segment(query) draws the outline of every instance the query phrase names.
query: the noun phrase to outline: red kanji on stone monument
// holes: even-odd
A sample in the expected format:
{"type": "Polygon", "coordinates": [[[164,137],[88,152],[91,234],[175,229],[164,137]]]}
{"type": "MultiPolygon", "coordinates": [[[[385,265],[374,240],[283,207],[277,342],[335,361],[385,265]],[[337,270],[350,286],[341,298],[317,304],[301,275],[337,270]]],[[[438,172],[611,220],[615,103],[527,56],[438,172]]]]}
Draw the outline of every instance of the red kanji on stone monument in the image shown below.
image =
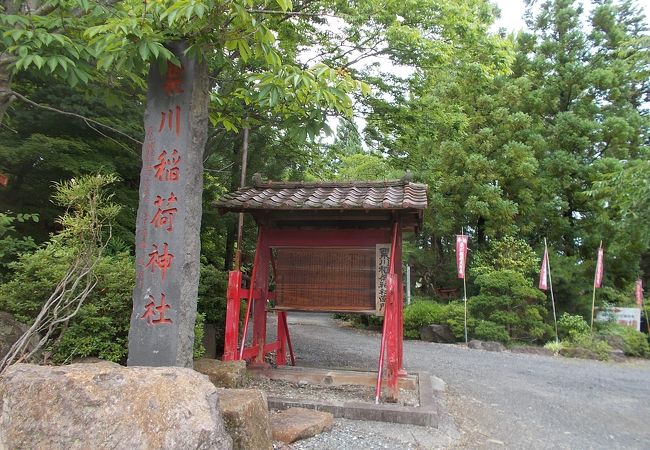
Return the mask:
{"type": "Polygon", "coordinates": [[[177,212],[177,208],[170,206],[177,201],[177,198],[172,191],[170,196],[166,200],[157,194],[154,204],[158,209],[150,223],[154,224],[154,227],[158,228],[165,227],[166,231],[171,232],[173,231],[173,215],[177,212]]]}
{"type": "Polygon", "coordinates": [[[163,84],[163,89],[167,96],[183,93],[185,91],[182,89],[183,75],[183,71],[182,67],[177,66],[173,64],[169,63],[163,84]]]}
{"type": "Polygon", "coordinates": [[[174,149],[169,159],[168,154],[166,150],[163,150],[157,158],[159,163],[153,166],[155,170],[154,176],[160,181],[168,181],[175,182],[179,180],[180,176],[180,170],[178,166],[180,162],[181,158],[177,150],[174,149]]]}
{"type": "Polygon", "coordinates": [[[154,296],[148,295],[149,301],[145,306],[145,310],[140,319],[145,319],[151,325],[168,324],[172,323],[172,320],[168,318],[165,318],[165,312],[170,309],[172,309],[170,305],[166,303],[166,297],[164,293],[161,293],[161,302],[159,306],[156,306],[154,296]]]}
{"type": "Polygon", "coordinates": [[[152,244],[153,251],[148,254],[150,258],[148,263],[146,264],[145,269],[149,267],[152,273],[156,267],[161,271],[162,280],[165,281],[166,271],[173,266],[172,265],[174,255],[168,252],[168,244],[164,242],[162,253],[159,253],[157,244],[152,244]]]}
{"type": "Polygon", "coordinates": [[[174,110],[170,109],[166,112],[161,112],[161,119],[158,132],[162,132],[166,128],[169,130],[173,130],[175,125],[175,133],[178,137],[180,135],[181,123],[181,107],[177,105],[174,110]]]}

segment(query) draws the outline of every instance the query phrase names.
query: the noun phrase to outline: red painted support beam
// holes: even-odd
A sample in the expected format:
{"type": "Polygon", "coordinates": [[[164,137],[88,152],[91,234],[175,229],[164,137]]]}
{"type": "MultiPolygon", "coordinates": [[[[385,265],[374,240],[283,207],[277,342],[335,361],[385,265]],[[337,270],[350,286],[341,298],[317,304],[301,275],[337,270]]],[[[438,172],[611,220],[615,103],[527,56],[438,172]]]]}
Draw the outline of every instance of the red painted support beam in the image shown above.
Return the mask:
{"type": "Polygon", "coordinates": [[[257,246],[256,255],[257,260],[256,264],[255,287],[261,291],[261,296],[253,298],[253,318],[254,322],[253,339],[253,343],[258,346],[258,354],[254,361],[255,364],[265,364],[265,348],[267,325],[267,305],[269,278],[270,248],[268,246],[268,230],[264,227],[260,227],[260,239],[257,246]]]}
{"type": "Polygon", "coordinates": [[[258,236],[255,255],[254,259],[253,266],[248,295],[247,308],[242,336],[241,345],[239,351],[239,360],[243,359],[244,350],[246,342],[246,338],[248,330],[250,315],[252,307],[252,300],[254,289],[254,285],[256,277],[256,272],[258,264],[260,251],[260,246],[262,239],[262,227],[258,231],[258,236]]]}
{"type": "MultiPolygon", "coordinates": [[[[260,347],[257,345],[252,345],[254,346],[246,347],[244,350],[242,359],[248,359],[257,357],[260,352],[260,347]]],[[[267,354],[271,352],[277,351],[280,345],[276,340],[275,342],[265,344],[262,353],[267,354]]]]}
{"type": "Polygon", "coordinates": [[[242,273],[239,271],[230,271],[228,275],[227,300],[227,305],[225,329],[225,335],[223,361],[229,361],[235,360],[237,355],[240,310],[241,288],[242,273]]]}
{"type": "Polygon", "coordinates": [[[277,318],[277,338],[280,345],[276,354],[276,363],[278,366],[282,366],[286,365],[286,343],[287,337],[286,330],[284,322],[286,319],[286,313],[282,311],[276,312],[277,318]]]}

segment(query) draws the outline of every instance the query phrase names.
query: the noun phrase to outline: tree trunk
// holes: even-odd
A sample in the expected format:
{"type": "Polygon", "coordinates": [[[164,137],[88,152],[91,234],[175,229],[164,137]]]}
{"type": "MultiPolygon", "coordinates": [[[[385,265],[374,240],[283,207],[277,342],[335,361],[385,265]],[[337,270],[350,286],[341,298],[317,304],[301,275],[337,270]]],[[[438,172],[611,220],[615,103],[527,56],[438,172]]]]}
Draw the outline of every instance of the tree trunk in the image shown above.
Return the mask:
{"type": "Polygon", "coordinates": [[[11,84],[13,76],[12,69],[12,65],[15,60],[15,56],[5,53],[0,53],[0,123],[2,123],[8,108],[13,99],[11,84]]]}

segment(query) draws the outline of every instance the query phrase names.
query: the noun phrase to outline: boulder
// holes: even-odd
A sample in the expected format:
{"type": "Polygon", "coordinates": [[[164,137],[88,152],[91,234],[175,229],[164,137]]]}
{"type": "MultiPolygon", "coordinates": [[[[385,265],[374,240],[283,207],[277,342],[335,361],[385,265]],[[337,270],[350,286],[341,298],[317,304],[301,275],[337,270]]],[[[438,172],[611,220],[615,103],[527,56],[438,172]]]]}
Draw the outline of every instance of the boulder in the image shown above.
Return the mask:
{"type": "Polygon", "coordinates": [[[586,348],[580,347],[569,347],[567,348],[562,348],[559,352],[560,355],[567,357],[575,358],[592,359],[596,360],[600,359],[598,354],[595,352],[586,348]]]}
{"type": "Polygon", "coordinates": [[[312,437],[325,431],[331,429],[333,422],[333,416],[331,413],[302,408],[289,408],[289,409],[279,412],[273,414],[271,418],[272,430],[274,440],[281,441],[285,443],[291,443],[297,440],[312,437]]]}
{"type": "Polygon", "coordinates": [[[610,359],[617,362],[622,362],[626,361],[626,359],[624,351],[620,349],[613,349],[613,350],[609,352],[609,359],[610,359]]]}
{"type": "Polygon", "coordinates": [[[218,388],[238,388],[243,387],[245,382],[246,366],[245,361],[228,361],[226,362],[214,359],[204,358],[194,361],[194,370],[208,376],[211,382],[218,388]]]}
{"type": "MultiPolygon", "coordinates": [[[[28,326],[19,322],[10,314],[0,310],[0,359],[4,358],[14,344],[29,328],[28,326]]],[[[36,335],[30,340],[30,344],[27,349],[29,351],[33,350],[38,343],[40,338],[36,335]]]]}
{"type": "Polygon", "coordinates": [[[506,350],[505,346],[499,342],[493,341],[488,341],[472,340],[468,342],[468,347],[472,349],[480,349],[488,351],[501,352],[506,350]]]}
{"type": "Polygon", "coordinates": [[[216,389],[205,377],[190,369],[175,367],[123,367],[117,364],[104,362],[99,364],[77,364],[57,367],[20,364],[11,365],[0,378],[0,448],[51,449],[232,449],[232,441],[225,429],[218,405],[218,395],[216,389]]]}
{"type": "Polygon", "coordinates": [[[233,448],[243,450],[252,449],[256,450],[273,449],[271,428],[266,396],[263,391],[254,389],[218,389],[219,397],[219,406],[222,413],[226,429],[233,440],[233,448]]]}
{"type": "Polygon", "coordinates": [[[448,325],[431,324],[423,326],[419,329],[420,339],[424,341],[440,343],[454,343],[456,339],[451,329],[448,325]]]}
{"type": "Polygon", "coordinates": [[[554,352],[551,350],[543,347],[527,346],[521,346],[517,347],[513,347],[510,352],[516,353],[533,354],[547,356],[554,356],[554,352]]]}
{"type": "Polygon", "coordinates": [[[502,343],[494,341],[484,341],[482,344],[482,348],[487,351],[500,352],[504,351],[507,349],[506,348],[502,343]]]}

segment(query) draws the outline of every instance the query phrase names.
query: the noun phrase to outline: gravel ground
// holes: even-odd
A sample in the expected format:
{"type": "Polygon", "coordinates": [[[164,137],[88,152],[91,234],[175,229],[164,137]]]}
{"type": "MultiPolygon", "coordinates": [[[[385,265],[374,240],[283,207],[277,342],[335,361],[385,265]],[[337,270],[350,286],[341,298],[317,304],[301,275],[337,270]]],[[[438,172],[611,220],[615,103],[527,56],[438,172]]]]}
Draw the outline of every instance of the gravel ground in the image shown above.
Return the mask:
{"type": "MultiPolygon", "coordinates": [[[[439,394],[440,422],[438,429],[392,424],[337,419],[332,431],[285,447],[295,449],[337,449],[486,448],[637,449],[650,449],[650,360],[633,360],[623,363],[614,363],[505,352],[497,353],[469,349],[459,345],[445,345],[406,340],[404,350],[405,364],[407,371],[426,371],[445,380],[448,388],[445,394],[439,394]]],[[[291,313],[287,316],[298,365],[310,367],[375,369],[377,363],[379,335],[340,327],[329,315],[291,313]]]]}

